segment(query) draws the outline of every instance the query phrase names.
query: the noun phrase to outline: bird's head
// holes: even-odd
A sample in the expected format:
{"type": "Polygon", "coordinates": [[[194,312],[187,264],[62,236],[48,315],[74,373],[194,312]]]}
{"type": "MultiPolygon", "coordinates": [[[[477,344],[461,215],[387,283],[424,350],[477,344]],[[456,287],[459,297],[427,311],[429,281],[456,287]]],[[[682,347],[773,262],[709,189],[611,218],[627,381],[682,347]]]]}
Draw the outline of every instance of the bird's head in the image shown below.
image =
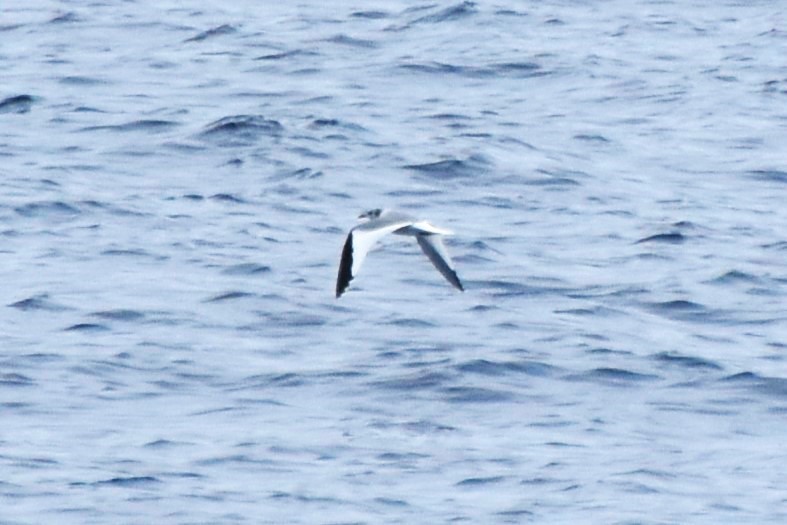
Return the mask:
{"type": "Polygon", "coordinates": [[[369,220],[379,218],[383,210],[378,208],[377,209],[373,209],[365,212],[359,215],[358,219],[365,219],[369,220]]]}

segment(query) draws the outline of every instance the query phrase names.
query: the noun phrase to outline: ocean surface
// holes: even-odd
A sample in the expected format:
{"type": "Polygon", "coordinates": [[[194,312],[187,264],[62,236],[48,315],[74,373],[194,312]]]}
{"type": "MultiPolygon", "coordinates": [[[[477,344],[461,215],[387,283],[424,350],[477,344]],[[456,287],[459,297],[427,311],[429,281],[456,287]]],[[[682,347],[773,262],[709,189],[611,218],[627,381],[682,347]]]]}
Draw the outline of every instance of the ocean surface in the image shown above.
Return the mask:
{"type": "Polygon", "coordinates": [[[338,1],[334,2],[3,0],[0,21],[0,524],[433,524],[438,523],[787,524],[787,11],[781,1],[338,1]],[[467,291],[453,290],[409,238],[386,237],[341,299],[333,294],[342,246],[359,213],[376,207],[396,208],[457,232],[446,241],[467,291]]]}

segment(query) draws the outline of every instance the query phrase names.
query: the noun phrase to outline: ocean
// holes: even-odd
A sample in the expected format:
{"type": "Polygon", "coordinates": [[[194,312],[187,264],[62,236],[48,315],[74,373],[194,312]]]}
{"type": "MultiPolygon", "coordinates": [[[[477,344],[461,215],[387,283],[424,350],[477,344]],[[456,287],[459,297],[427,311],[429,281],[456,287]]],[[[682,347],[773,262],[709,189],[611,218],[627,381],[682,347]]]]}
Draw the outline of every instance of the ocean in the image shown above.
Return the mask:
{"type": "Polygon", "coordinates": [[[334,2],[5,0],[0,9],[0,505],[0,524],[243,524],[514,523],[695,524],[787,522],[787,281],[787,12],[781,2],[635,1],[340,1],[334,2]],[[359,214],[374,207],[400,210],[456,232],[445,240],[466,291],[452,289],[409,237],[386,236],[341,299],[334,293],[343,242],[359,214]]]}

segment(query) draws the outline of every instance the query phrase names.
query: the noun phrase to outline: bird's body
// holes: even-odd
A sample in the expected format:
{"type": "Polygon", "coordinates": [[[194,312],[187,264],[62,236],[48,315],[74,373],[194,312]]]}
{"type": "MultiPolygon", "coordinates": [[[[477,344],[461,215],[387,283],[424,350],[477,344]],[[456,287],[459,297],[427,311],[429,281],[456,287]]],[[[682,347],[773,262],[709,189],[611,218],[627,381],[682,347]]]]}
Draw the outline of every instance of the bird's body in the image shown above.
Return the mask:
{"type": "Polygon", "coordinates": [[[342,253],[336,285],[336,298],[344,293],[352,279],[356,277],[367,254],[379,239],[390,233],[415,237],[420,247],[440,273],[456,288],[463,292],[463,287],[454,269],[453,264],[442,242],[442,235],[452,235],[450,231],[436,227],[425,221],[418,220],[406,214],[391,210],[374,209],[363,214],[358,218],[367,220],[353,228],[348,235],[342,253]]]}

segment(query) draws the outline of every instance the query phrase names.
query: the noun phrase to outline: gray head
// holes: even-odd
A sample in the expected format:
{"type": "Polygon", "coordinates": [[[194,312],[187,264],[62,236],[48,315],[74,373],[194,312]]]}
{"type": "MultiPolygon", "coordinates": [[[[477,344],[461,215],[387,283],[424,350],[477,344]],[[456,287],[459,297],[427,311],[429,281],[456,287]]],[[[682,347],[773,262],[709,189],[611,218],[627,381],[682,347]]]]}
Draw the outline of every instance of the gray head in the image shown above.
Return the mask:
{"type": "Polygon", "coordinates": [[[358,218],[361,219],[370,219],[368,220],[379,218],[383,210],[378,208],[377,209],[373,209],[365,212],[361,214],[358,218]]]}

